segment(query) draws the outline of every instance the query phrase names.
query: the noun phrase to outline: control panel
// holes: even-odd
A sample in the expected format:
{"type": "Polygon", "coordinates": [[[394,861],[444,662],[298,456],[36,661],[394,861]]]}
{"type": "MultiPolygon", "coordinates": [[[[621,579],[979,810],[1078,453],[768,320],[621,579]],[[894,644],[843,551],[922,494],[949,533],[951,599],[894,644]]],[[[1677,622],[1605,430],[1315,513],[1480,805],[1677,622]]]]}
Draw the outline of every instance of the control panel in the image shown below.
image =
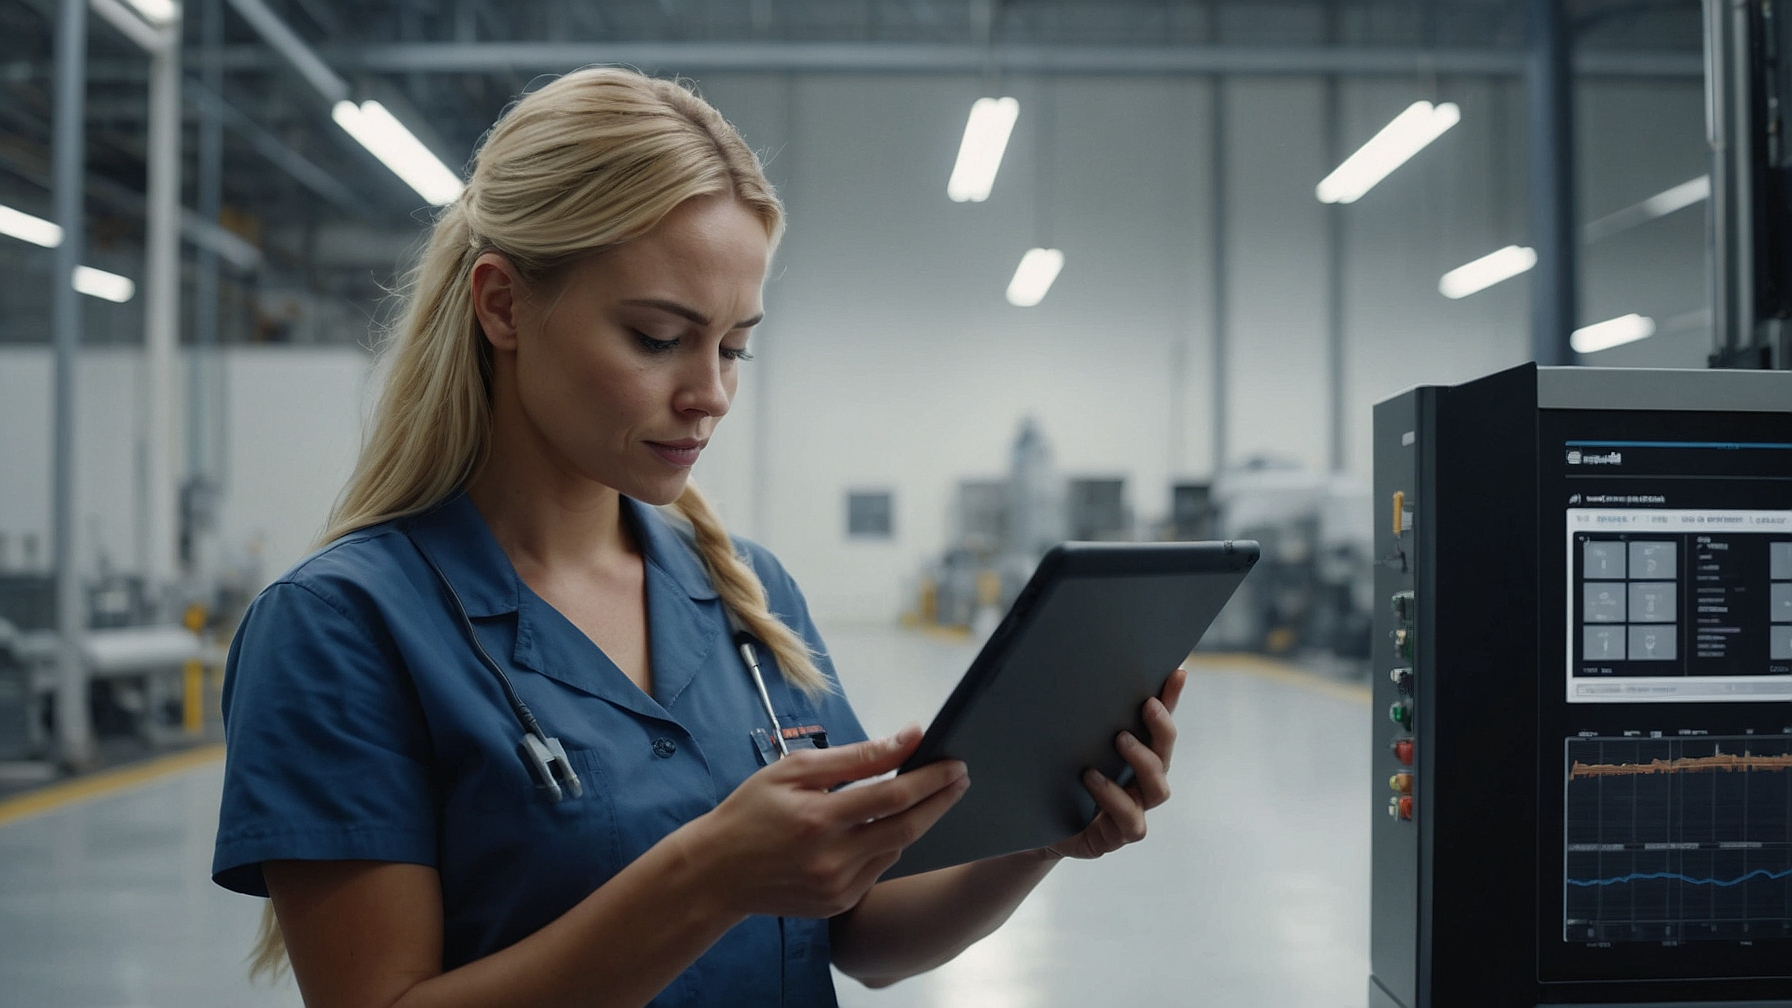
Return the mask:
{"type": "Polygon", "coordinates": [[[1529,364],[1457,386],[1420,386],[1375,407],[1376,592],[1384,602],[1375,627],[1370,1008],[1576,1004],[1629,1008],[1792,1008],[1792,373],[1537,368],[1529,364]]]}

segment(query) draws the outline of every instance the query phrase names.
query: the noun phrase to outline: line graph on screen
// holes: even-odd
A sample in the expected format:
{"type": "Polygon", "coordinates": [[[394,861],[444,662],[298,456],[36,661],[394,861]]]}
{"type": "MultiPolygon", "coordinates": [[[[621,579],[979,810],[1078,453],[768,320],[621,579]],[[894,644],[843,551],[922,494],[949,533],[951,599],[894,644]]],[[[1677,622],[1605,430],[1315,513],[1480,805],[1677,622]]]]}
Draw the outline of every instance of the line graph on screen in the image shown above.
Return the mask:
{"type": "Polygon", "coordinates": [[[1564,940],[1588,942],[1679,942],[1792,937],[1792,734],[1774,735],[1639,737],[1576,737],[1566,740],[1564,792],[1564,940]]]}

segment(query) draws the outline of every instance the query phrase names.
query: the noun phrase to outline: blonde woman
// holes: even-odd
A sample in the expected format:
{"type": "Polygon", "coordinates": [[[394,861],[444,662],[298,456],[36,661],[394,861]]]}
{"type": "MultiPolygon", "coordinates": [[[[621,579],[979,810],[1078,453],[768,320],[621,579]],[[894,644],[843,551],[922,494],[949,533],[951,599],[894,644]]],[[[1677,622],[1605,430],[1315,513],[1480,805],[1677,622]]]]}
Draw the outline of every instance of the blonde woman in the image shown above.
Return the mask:
{"type": "Polygon", "coordinates": [[[876,878],[970,786],[963,764],[944,762],[849,790],[832,789],[897,767],[919,741],[916,729],[868,742],[837,683],[797,585],[764,548],[729,537],[687,477],[734,393],[783,213],[754,156],[718,113],[680,85],[613,68],[574,72],[520,100],[490,132],[464,194],[444,211],[413,279],[374,428],[323,546],[255,600],[232,647],[225,697],[229,753],[213,876],[224,887],[272,899],[254,965],[276,970],[287,957],[309,1006],[834,1005],[829,962],[871,986],[936,967],[997,927],[1062,856],[1094,857],[1143,836],[1145,809],[1164,800],[1179,678],[1145,710],[1154,745],[1120,739],[1137,783],[1089,782],[1103,812],[1084,834],[1051,848],[879,884],[876,878]],[[764,699],[735,644],[731,621],[760,644],[764,699]]]}

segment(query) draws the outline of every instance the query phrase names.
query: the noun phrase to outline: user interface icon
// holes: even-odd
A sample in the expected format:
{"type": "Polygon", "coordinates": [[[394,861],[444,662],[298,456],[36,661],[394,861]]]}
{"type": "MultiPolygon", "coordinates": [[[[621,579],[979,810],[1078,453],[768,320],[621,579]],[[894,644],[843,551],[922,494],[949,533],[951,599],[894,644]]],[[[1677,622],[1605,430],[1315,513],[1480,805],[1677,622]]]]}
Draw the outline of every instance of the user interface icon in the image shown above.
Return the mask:
{"type": "Polygon", "coordinates": [[[1620,626],[1585,626],[1583,630],[1583,655],[1586,660],[1624,660],[1626,656],[1625,639],[1625,628],[1620,626]]]}
{"type": "Polygon", "coordinates": [[[1628,658],[1632,661],[1648,661],[1652,660],[1671,661],[1676,658],[1676,627],[1671,625],[1631,625],[1628,629],[1628,658]]]}
{"type": "Polygon", "coordinates": [[[1588,582],[1583,585],[1584,600],[1583,609],[1584,621],[1588,623],[1624,623],[1626,616],[1626,585],[1621,582],[1588,582]]]}
{"type": "Polygon", "coordinates": [[[1630,582],[1629,587],[1629,621],[1639,623],[1672,623],[1676,621],[1676,582],[1630,582]]]}
{"type": "Polygon", "coordinates": [[[1623,580],[1626,576],[1626,543],[1613,541],[1591,541],[1583,544],[1583,578],[1589,580],[1623,580]]]}
{"type": "Polygon", "coordinates": [[[1672,579],[1676,577],[1676,544],[1671,541],[1634,541],[1629,544],[1629,578],[1672,579]]]}

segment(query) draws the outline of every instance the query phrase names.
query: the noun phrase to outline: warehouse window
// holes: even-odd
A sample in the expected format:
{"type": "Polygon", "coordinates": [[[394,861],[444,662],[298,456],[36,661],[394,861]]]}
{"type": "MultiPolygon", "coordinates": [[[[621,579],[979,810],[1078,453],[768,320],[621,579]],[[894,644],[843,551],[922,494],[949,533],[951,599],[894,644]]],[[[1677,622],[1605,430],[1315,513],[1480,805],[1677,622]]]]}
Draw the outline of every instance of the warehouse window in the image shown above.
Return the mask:
{"type": "Polygon", "coordinates": [[[884,490],[870,491],[849,491],[847,495],[847,533],[850,538],[865,538],[888,539],[893,537],[893,515],[892,492],[884,490]]]}

